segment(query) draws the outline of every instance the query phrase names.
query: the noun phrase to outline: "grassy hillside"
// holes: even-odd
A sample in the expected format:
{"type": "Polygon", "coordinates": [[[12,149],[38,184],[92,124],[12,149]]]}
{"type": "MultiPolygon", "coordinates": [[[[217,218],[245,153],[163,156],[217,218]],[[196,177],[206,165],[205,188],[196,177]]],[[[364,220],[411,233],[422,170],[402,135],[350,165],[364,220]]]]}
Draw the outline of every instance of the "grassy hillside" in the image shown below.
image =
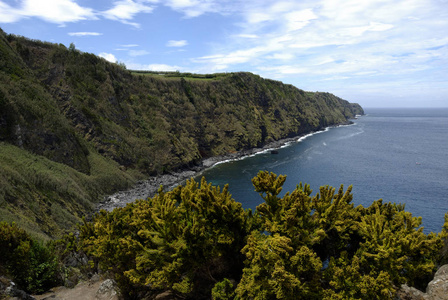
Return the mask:
{"type": "Polygon", "coordinates": [[[312,93],[249,73],[236,73],[203,75],[170,73],[131,72],[119,65],[110,63],[92,54],[80,52],[73,47],[42,42],[6,34],[0,30],[0,185],[0,220],[15,221],[36,234],[53,237],[68,229],[91,210],[93,205],[105,194],[128,187],[140,179],[197,164],[204,158],[261,146],[269,142],[346,122],[347,118],[363,112],[361,107],[327,93],[312,93]]]}

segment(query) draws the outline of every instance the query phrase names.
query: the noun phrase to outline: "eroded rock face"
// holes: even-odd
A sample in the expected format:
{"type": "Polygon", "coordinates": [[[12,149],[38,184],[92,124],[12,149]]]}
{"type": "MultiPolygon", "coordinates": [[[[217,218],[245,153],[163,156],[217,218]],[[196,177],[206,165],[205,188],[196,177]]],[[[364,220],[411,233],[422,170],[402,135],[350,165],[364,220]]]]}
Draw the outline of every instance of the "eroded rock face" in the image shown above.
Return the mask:
{"type": "Polygon", "coordinates": [[[96,291],[96,295],[95,299],[102,300],[119,300],[119,296],[118,289],[115,282],[111,279],[106,279],[108,280],[103,281],[100,286],[97,292],[96,291]]]}
{"type": "Polygon", "coordinates": [[[397,293],[397,299],[400,300],[448,300],[448,265],[441,266],[436,273],[433,280],[428,284],[427,288],[425,293],[415,288],[406,285],[402,285],[400,289],[397,293]]]}
{"type": "Polygon", "coordinates": [[[433,300],[437,300],[448,299],[448,265],[445,265],[440,268],[439,269],[436,273],[433,280],[428,284],[426,291],[429,297],[428,299],[433,300]]]}
{"type": "Polygon", "coordinates": [[[413,287],[410,287],[405,284],[403,284],[400,288],[397,293],[397,300],[428,300],[428,296],[423,292],[413,287]]]}

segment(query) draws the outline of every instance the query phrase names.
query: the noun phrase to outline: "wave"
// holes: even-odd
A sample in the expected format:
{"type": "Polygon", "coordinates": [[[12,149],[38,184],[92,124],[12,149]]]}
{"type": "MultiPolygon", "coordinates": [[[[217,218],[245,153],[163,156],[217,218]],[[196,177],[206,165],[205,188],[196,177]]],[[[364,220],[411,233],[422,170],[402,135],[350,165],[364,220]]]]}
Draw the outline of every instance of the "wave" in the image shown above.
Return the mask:
{"type": "Polygon", "coordinates": [[[336,139],[337,140],[342,140],[351,138],[360,134],[363,134],[364,132],[364,131],[363,127],[358,127],[359,130],[346,135],[336,139]]]}
{"type": "Polygon", "coordinates": [[[286,139],[283,143],[282,140],[273,143],[277,145],[269,147],[269,145],[265,148],[258,150],[255,149],[255,152],[246,154],[240,154],[240,156],[230,158],[226,158],[218,161],[208,168],[212,168],[220,164],[243,160],[247,158],[253,157],[257,155],[264,154],[268,153],[274,150],[288,147],[294,144],[302,142],[308,138],[315,135],[326,132],[333,128],[343,127],[355,125],[355,123],[351,124],[326,127],[324,130],[315,131],[299,137],[290,139],[286,139]]]}

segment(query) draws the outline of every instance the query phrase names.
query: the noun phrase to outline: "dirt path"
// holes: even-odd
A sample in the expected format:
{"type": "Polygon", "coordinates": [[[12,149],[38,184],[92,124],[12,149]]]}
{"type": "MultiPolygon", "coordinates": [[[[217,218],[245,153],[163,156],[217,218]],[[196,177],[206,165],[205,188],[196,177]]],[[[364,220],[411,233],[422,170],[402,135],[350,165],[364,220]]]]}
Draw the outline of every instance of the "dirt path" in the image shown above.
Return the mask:
{"type": "Polygon", "coordinates": [[[94,282],[88,281],[80,283],[73,288],[57,287],[46,293],[41,295],[33,295],[38,300],[118,300],[119,298],[117,294],[115,286],[111,280],[101,280],[94,282]]]}

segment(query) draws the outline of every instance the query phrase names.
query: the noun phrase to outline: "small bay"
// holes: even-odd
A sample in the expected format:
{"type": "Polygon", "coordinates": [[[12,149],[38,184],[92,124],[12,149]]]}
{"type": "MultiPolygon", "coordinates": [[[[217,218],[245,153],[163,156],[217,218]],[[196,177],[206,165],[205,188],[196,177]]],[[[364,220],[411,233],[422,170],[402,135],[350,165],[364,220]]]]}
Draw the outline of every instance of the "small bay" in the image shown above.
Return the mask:
{"type": "Polygon", "coordinates": [[[228,183],[230,192],[235,200],[241,202],[244,208],[255,209],[263,200],[252,186],[251,179],[261,170],[267,170],[279,174],[288,175],[282,192],[292,191],[299,182],[309,183],[315,195],[321,185],[329,185],[337,188],[343,183],[345,190],[349,185],[353,185],[353,201],[355,205],[369,206],[373,201],[381,198],[386,202],[404,203],[407,210],[415,216],[422,216],[425,232],[439,232],[443,224],[445,214],[448,210],[448,108],[438,109],[420,108],[380,109],[365,109],[366,115],[354,121],[354,125],[331,128],[321,132],[312,134],[278,150],[278,154],[273,154],[269,151],[242,159],[219,164],[203,172],[200,176],[204,176],[208,182],[222,186],[228,183]]]}

